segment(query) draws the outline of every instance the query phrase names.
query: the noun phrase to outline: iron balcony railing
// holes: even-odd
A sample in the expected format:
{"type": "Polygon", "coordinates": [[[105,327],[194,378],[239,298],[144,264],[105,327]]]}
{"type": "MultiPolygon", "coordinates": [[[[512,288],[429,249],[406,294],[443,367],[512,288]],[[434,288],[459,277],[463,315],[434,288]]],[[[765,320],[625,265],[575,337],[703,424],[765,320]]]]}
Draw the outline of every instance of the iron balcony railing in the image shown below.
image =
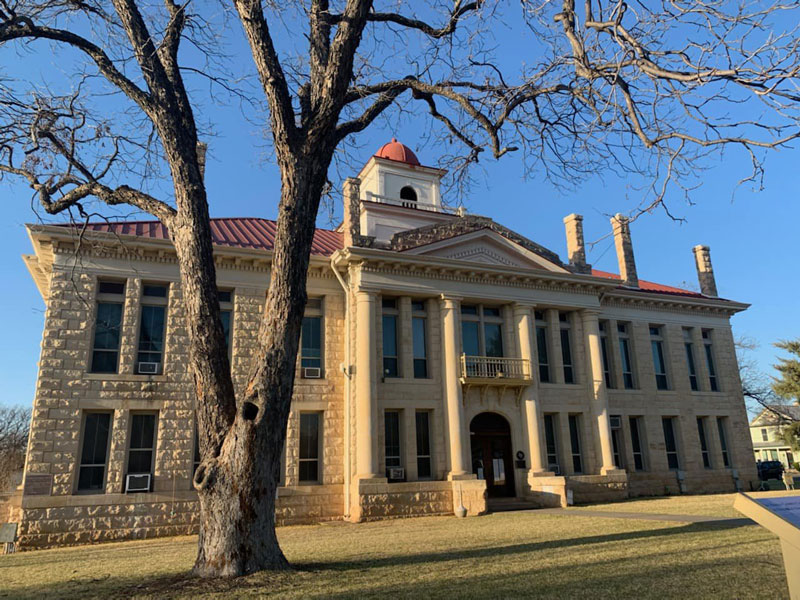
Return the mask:
{"type": "Polygon", "coordinates": [[[462,378],[466,380],[494,380],[501,384],[509,380],[528,381],[532,379],[530,363],[528,359],[519,358],[472,356],[461,354],[461,368],[462,378]]]}

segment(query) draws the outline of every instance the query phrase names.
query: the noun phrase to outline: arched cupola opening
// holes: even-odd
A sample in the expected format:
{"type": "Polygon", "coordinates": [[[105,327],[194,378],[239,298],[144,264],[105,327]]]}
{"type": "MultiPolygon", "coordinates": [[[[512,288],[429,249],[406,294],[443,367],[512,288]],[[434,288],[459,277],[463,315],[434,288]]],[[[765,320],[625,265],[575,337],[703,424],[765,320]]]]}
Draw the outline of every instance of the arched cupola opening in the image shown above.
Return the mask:
{"type": "Polygon", "coordinates": [[[418,199],[417,194],[413,187],[409,186],[403,186],[400,191],[400,198],[403,202],[405,206],[408,202],[416,204],[418,199]]]}

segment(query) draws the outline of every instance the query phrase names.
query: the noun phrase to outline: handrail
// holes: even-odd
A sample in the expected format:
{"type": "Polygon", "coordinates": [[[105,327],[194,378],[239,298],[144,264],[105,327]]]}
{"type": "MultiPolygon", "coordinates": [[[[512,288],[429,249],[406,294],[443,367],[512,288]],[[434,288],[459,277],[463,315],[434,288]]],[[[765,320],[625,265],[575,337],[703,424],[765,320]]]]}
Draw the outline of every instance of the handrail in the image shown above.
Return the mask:
{"type": "Polygon", "coordinates": [[[531,379],[530,360],[521,358],[476,356],[461,354],[461,375],[467,379],[522,379],[527,380],[531,379]]]}
{"type": "Polygon", "coordinates": [[[419,209],[450,214],[457,211],[446,207],[440,206],[430,203],[420,203],[416,201],[389,197],[366,191],[364,201],[372,202],[407,208],[419,209]]]}

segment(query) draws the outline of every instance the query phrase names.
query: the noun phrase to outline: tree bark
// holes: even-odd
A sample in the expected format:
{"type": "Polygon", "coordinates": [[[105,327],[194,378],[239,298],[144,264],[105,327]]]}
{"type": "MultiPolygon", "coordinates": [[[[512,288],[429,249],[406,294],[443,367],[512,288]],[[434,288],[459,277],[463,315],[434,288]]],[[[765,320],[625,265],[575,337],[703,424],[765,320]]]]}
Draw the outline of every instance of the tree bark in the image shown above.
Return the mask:
{"type": "MultiPolygon", "coordinates": [[[[194,484],[199,493],[201,516],[199,549],[193,573],[203,577],[236,576],[266,569],[275,570],[289,569],[289,565],[278,543],[275,528],[275,500],[293,390],[296,359],[306,299],[306,279],[315,227],[316,215],[332,152],[324,152],[325,156],[281,161],[282,187],[276,238],[265,310],[260,327],[258,349],[253,357],[249,381],[236,407],[235,414],[217,455],[205,455],[195,475],[194,484]]],[[[205,395],[200,387],[205,384],[198,378],[198,398],[205,395]]]]}

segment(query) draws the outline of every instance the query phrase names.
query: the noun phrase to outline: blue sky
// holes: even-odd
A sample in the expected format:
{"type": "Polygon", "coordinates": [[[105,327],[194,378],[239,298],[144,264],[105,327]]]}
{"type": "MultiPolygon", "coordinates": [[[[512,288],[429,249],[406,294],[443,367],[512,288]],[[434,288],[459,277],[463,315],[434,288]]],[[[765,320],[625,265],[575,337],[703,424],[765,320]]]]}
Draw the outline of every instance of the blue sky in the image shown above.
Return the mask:
{"type": "MultiPolygon", "coordinates": [[[[746,156],[728,151],[724,161],[713,161],[702,175],[704,184],[694,195],[695,206],[687,206],[680,198],[670,197],[671,209],[687,221],[678,224],[659,211],[641,218],[631,226],[639,277],[675,286],[697,286],[691,247],[699,243],[710,244],[720,295],[753,305],[748,311],[733,318],[734,334],[751,337],[761,345],[755,354],[763,370],[770,371],[776,357],[773,341],[800,337],[800,269],[797,258],[797,225],[800,221],[797,175],[800,150],[783,150],[769,155],[763,192],[735,184],[750,168],[746,156]]],[[[563,192],[540,178],[525,178],[520,157],[510,155],[498,161],[483,158],[475,187],[461,200],[470,212],[489,216],[565,257],[563,217],[573,211],[584,215],[586,241],[598,240],[610,232],[609,214],[631,211],[639,203],[638,181],[620,179],[612,174],[588,178],[573,190],[563,192]]],[[[36,220],[30,206],[31,192],[24,184],[7,180],[0,183],[5,212],[0,228],[0,258],[7,291],[2,296],[3,313],[8,319],[0,357],[0,377],[4,384],[0,404],[30,404],[33,399],[45,306],[19,255],[32,252],[23,224],[36,220]]],[[[204,116],[213,122],[216,135],[211,141],[206,177],[212,216],[249,216],[275,218],[280,185],[276,166],[267,161],[262,137],[235,107],[205,103],[204,116]]],[[[436,165],[439,150],[419,143],[425,134],[421,121],[406,119],[400,127],[382,123],[357,138],[362,162],[393,135],[416,151],[424,164],[436,165]]],[[[5,72],[39,81],[51,78],[54,63],[63,66],[64,55],[52,55],[48,46],[40,45],[15,65],[5,61],[5,72]]],[[[588,260],[598,269],[619,272],[611,240],[607,238],[589,249],[588,260]]],[[[233,55],[249,60],[239,42],[233,41],[233,55]]],[[[337,194],[335,218],[341,218],[341,200],[337,194]]],[[[317,224],[329,226],[323,214],[317,224]]]]}

